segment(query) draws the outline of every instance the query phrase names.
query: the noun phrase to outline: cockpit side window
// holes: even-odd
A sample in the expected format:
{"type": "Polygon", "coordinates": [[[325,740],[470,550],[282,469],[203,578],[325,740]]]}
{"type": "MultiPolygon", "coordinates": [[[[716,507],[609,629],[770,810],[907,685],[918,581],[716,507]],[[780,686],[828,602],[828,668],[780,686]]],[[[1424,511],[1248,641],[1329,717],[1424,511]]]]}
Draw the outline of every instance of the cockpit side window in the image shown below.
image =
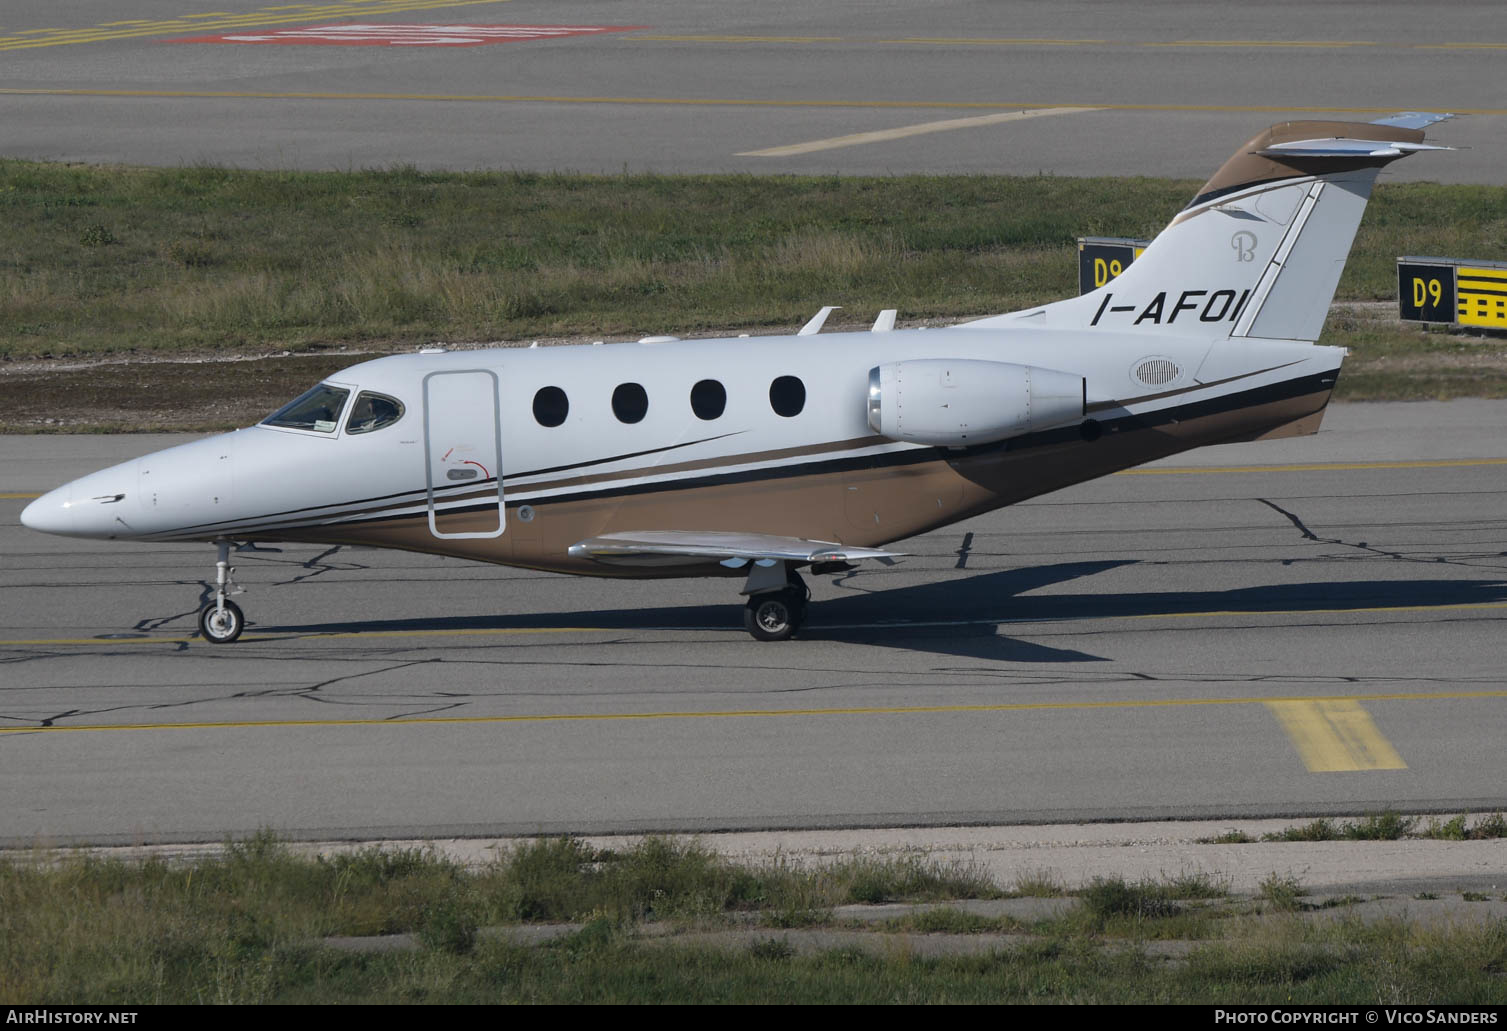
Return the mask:
{"type": "Polygon", "coordinates": [[[366,433],[384,428],[400,420],[405,410],[401,402],[394,398],[370,392],[362,391],[357,397],[346,423],[346,433],[351,434],[366,433]]]}
{"type": "Polygon", "coordinates": [[[263,420],[263,425],[333,434],[339,424],[339,418],[351,391],[347,389],[328,384],[319,384],[263,420]]]}

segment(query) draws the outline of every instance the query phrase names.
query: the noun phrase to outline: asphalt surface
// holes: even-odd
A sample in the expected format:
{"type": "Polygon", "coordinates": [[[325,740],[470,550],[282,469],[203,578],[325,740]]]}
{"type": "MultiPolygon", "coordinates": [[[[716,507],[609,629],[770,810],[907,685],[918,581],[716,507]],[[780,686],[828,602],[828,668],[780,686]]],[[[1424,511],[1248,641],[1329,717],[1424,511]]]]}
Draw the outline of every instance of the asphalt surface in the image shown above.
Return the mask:
{"type": "MultiPolygon", "coordinates": [[[[1115,476],[908,542],[900,564],[817,581],[807,631],[791,644],[756,644],[744,634],[730,582],[605,582],[537,574],[393,552],[295,547],[237,557],[251,629],[239,644],[218,648],[187,637],[214,567],[211,547],[74,542],[19,528],[20,497],[0,498],[0,722],[0,792],[0,844],[209,840],[266,827],[303,839],[996,823],[1104,819],[1224,818],[1506,807],[1500,729],[1507,692],[1502,622],[1507,610],[1507,404],[1469,402],[1336,406],[1318,437],[1209,449],[1139,474],[1115,476]]],[[[0,437],[0,493],[25,494],[166,442],[160,437],[0,437]]]]}
{"type": "MultiPolygon", "coordinates": [[[[673,830],[867,827],[1093,819],[1296,817],[1394,807],[1425,811],[1506,806],[1500,740],[1507,549],[1507,405],[1462,403],[1337,407],[1319,438],[1211,450],[1173,463],[1212,471],[1114,477],[910,542],[905,562],[819,583],[804,638],[780,647],[750,642],[728,583],[580,581],[388,552],[299,548],[237,556],[252,628],[241,644],[219,649],[186,637],[213,570],[211,548],[64,541],[22,530],[20,497],[169,442],[145,437],[0,438],[0,729],[0,791],[0,844],[213,840],[266,827],[303,839],[673,830]]],[[[1465,113],[1430,134],[1467,150],[1400,161],[1386,177],[1499,184],[1507,180],[1506,28],[1494,3],[1281,3],[1206,6],[1172,2],[704,3],[507,0],[342,0],[316,5],[14,0],[0,14],[0,156],[176,166],[199,162],[266,168],[418,167],[843,173],[970,172],[1207,176],[1241,140],[1283,117],[1370,117],[1407,108],[1465,113]],[[463,47],[176,43],[183,38],[353,24],[636,26],[627,30],[463,47]]],[[[1451,877],[1507,866],[1480,842],[1452,856],[1451,877]]],[[[1148,831],[1135,838],[1157,861],[1180,853],[1148,831]]]]}
{"type": "Polygon", "coordinates": [[[1161,0],[1102,2],[939,0],[918,6],[861,0],[815,4],[788,0],[766,3],[574,0],[337,0],[315,5],[270,5],[254,0],[198,4],[155,0],[12,0],[0,14],[0,155],[78,161],[326,169],[391,167],[843,173],[943,172],[1206,177],[1243,141],[1270,123],[1292,117],[1372,118],[1399,110],[1455,111],[1471,116],[1430,132],[1461,152],[1417,157],[1393,166],[1387,178],[1502,184],[1507,175],[1507,98],[1499,68],[1507,48],[1507,27],[1495,2],[1281,2],[1207,5],[1161,0]],[[628,29],[474,45],[421,45],[410,30],[402,45],[350,45],[351,25],[505,25],[628,29]],[[276,43],[278,32],[334,25],[320,45],[276,43]],[[233,34],[259,42],[179,42],[233,34]]]}

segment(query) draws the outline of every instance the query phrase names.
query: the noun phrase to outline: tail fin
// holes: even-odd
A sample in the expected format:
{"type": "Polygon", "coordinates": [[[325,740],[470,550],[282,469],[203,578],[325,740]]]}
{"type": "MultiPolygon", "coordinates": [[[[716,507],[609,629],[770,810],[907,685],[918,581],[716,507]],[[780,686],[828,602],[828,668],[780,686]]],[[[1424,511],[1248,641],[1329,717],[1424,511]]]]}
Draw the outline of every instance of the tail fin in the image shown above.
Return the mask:
{"type": "Polygon", "coordinates": [[[1191,202],[1120,276],[1093,292],[1040,308],[967,323],[974,328],[1003,325],[1025,317],[1045,326],[1205,337],[1249,337],[1313,342],[1318,337],[1377,173],[1389,162],[1417,150],[1448,149],[1423,143],[1422,126],[1449,115],[1407,114],[1372,123],[1301,121],[1276,124],[1241,147],[1206,183],[1191,202]]]}

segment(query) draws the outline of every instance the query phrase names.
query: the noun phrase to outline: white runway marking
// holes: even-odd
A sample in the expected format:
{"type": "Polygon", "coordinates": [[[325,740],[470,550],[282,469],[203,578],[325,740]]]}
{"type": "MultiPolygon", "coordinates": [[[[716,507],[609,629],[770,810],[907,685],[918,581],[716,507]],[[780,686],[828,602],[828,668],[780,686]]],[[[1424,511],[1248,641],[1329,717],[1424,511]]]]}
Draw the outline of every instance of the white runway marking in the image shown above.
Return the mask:
{"type": "Polygon", "coordinates": [[[990,125],[1052,115],[1062,115],[1100,110],[1096,107],[1070,106],[1017,111],[999,114],[922,123],[892,129],[854,134],[740,153],[735,156],[782,157],[886,141],[924,134],[990,125]]]}

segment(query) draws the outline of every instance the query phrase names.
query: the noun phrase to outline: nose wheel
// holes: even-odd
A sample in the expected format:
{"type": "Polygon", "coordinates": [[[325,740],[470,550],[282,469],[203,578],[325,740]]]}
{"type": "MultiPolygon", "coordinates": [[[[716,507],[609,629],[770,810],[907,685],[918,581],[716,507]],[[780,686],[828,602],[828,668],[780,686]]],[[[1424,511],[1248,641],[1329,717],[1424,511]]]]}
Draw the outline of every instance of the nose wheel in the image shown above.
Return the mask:
{"type": "Polygon", "coordinates": [[[229,643],[235,641],[240,635],[244,627],[244,616],[240,608],[234,603],[227,600],[218,600],[207,604],[199,613],[198,624],[201,636],[210,643],[229,643]]]}
{"type": "Polygon", "coordinates": [[[243,592],[231,579],[235,568],[229,566],[230,541],[217,541],[217,569],[215,598],[202,608],[198,617],[198,627],[201,635],[207,642],[219,644],[234,642],[241,634],[245,624],[244,614],[239,607],[228,599],[228,595],[243,592]]]}

